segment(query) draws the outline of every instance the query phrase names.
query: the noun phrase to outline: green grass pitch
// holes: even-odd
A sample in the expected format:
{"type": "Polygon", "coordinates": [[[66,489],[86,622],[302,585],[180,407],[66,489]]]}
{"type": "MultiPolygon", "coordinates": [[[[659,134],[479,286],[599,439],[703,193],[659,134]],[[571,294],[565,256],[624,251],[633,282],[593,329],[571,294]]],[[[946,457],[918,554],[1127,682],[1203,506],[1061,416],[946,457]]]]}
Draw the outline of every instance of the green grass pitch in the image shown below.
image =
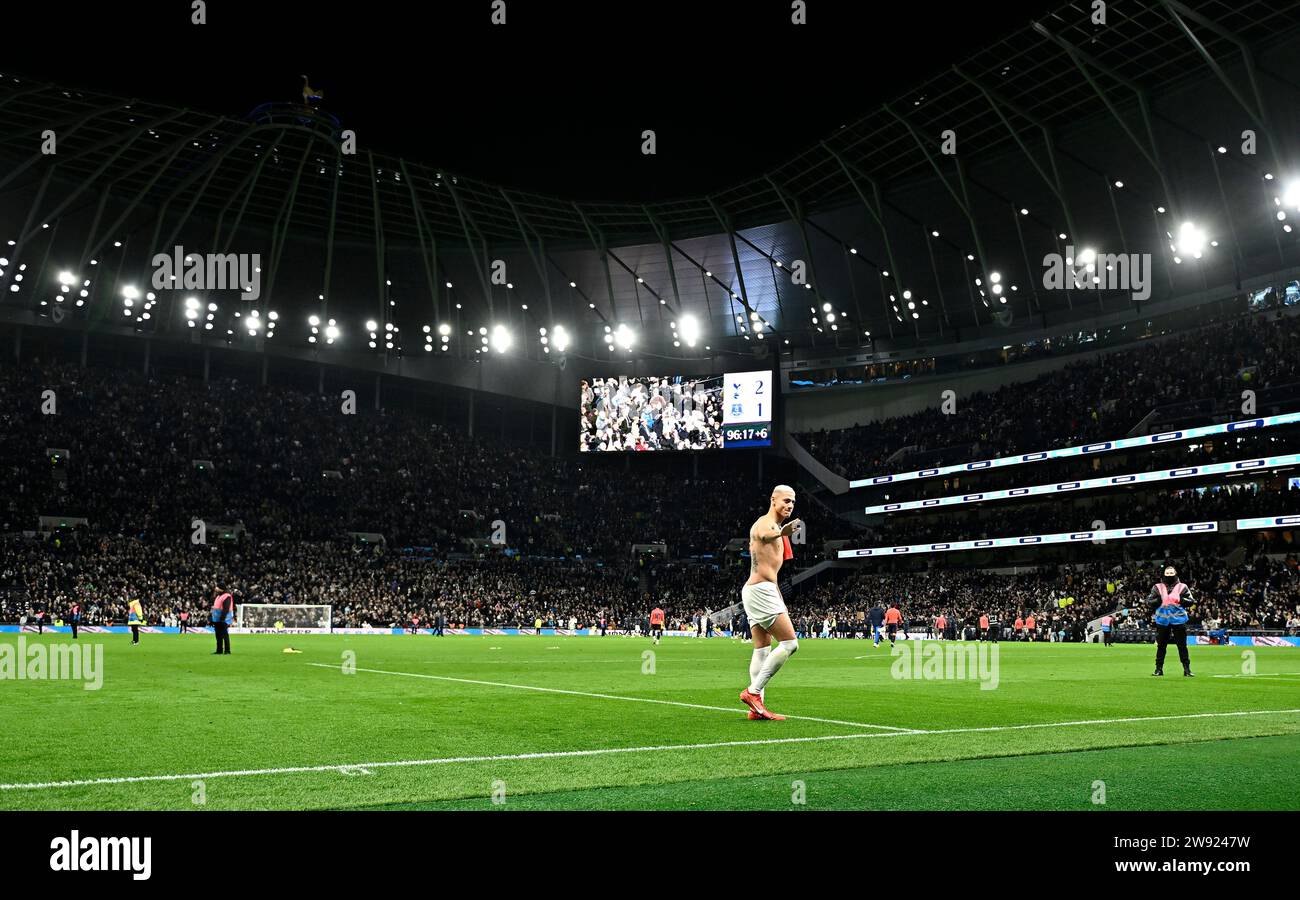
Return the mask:
{"type": "MultiPolygon", "coordinates": [[[[748,721],[736,695],[746,685],[750,646],[738,640],[669,638],[656,648],[648,639],[615,637],[233,636],[233,655],[214,658],[210,636],[145,635],[135,648],[127,636],[94,634],[80,641],[104,645],[102,689],[89,691],[76,681],[0,680],[0,810],[297,809],[973,809],[1300,809],[1300,650],[1256,647],[1255,676],[1242,676],[1242,647],[1191,647],[1195,679],[1183,678],[1173,648],[1164,679],[1151,678],[1154,647],[1001,643],[997,689],[983,691],[976,680],[895,680],[888,646],[859,640],[807,640],[767,689],[769,708],[793,716],[785,722],[748,721]],[[355,674],[340,671],[348,651],[355,655],[355,674]]],[[[26,636],[27,643],[67,641],[67,636],[26,636]]]]}

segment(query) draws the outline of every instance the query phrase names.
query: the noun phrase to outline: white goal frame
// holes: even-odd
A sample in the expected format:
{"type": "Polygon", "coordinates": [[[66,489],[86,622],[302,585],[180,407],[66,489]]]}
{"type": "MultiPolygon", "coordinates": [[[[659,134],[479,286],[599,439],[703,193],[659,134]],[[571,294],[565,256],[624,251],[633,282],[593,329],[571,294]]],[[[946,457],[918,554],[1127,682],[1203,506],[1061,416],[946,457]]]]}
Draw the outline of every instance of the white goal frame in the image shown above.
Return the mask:
{"type": "Polygon", "coordinates": [[[239,632],[254,634],[258,633],[309,634],[329,634],[332,630],[332,604],[237,604],[235,626],[239,632]],[[323,611],[315,620],[324,622],[324,626],[300,627],[287,627],[278,631],[274,626],[275,619],[273,610],[293,611],[296,615],[309,610],[323,611]],[[246,618],[246,611],[258,611],[264,614],[246,618]],[[250,621],[270,624],[261,624],[251,625],[250,621]]]}

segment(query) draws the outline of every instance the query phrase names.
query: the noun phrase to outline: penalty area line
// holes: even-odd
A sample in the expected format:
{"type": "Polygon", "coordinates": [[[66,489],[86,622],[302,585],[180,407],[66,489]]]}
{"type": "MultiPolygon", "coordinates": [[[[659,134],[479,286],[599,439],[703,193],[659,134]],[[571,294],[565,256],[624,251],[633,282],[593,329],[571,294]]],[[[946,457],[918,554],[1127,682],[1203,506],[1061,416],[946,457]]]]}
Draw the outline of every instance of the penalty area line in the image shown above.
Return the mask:
{"type": "MultiPolygon", "coordinates": [[[[514,689],[604,699],[657,704],[725,712],[735,715],[745,715],[749,711],[745,708],[723,707],[657,699],[636,697],[508,683],[415,673],[357,668],[353,671],[359,672],[417,678],[514,689]]],[[[786,718],[900,733],[920,733],[919,729],[913,729],[808,716],[785,714],[786,718]]],[[[315,667],[339,670],[340,666],[332,664],[307,663],[315,667]]]]}
{"type": "Polygon", "coordinates": [[[30,790],[254,776],[333,772],[348,774],[362,770],[474,763],[522,761],[600,756],[616,754],[676,751],[887,738],[926,737],[937,735],[1010,731],[1016,730],[1203,718],[1215,718],[1300,713],[1298,709],[1239,711],[1071,721],[1065,722],[946,729],[929,731],[909,731],[858,733],[822,736],[776,738],[674,745],[660,745],[459,757],[220,771],[184,774],[131,776],[30,783],[0,784],[0,790],[30,790]]]}

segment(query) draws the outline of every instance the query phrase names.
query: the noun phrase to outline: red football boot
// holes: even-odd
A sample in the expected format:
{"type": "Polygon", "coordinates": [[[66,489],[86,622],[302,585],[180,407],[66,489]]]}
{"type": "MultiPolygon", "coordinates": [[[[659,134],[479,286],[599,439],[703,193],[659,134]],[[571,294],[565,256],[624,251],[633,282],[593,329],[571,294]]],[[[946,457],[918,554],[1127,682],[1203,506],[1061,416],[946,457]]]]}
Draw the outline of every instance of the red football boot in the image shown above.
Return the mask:
{"type": "Polygon", "coordinates": [[[747,688],[738,696],[741,701],[750,707],[751,715],[756,718],[771,720],[784,720],[785,717],[772,713],[764,708],[761,696],[751,693],[747,688]]]}

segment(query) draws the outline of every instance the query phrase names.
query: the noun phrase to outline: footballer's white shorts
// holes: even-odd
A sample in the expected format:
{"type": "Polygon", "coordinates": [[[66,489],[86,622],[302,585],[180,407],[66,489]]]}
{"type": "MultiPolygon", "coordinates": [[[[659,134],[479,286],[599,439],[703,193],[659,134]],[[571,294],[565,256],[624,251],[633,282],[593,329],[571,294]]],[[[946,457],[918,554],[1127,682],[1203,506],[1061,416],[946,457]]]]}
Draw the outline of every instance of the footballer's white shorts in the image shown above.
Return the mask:
{"type": "Polygon", "coordinates": [[[758,625],[765,629],[769,629],[778,616],[788,612],[776,584],[765,581],[743,586],[741,593],[742,602],[747,617],[751,625],[758,625]]]}

